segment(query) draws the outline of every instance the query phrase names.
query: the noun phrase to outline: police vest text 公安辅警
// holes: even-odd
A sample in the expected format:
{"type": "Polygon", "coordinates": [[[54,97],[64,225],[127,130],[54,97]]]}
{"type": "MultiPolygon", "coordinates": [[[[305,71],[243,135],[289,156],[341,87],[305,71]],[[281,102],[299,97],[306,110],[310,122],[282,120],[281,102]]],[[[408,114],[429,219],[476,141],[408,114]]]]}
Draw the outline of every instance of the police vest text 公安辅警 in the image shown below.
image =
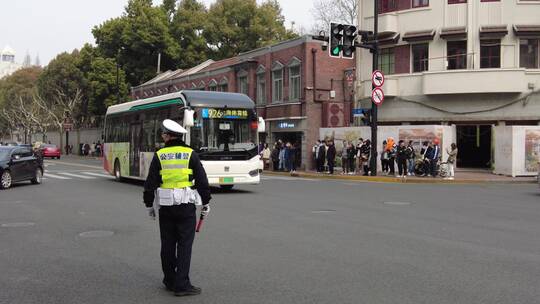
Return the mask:
{"type": "Polygon", "coordinates": [[[193,151],[191,148],[179,146],[174,146],[161,149],[157,152],[157,155],[161,165],[161,169],[160,173],[162,180],[161,188],[166,189],[176,189],[190,187],[194,184],[189,180],[189,176],[193,174],[192,170],[189,167],[189,162],[193,151]]]}

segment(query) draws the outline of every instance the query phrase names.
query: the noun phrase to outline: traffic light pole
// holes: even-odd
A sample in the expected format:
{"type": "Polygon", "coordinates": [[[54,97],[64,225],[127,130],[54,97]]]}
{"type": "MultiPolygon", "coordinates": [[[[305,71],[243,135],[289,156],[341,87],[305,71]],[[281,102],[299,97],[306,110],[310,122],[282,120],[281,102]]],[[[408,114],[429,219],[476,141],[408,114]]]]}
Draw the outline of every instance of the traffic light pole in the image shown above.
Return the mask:
{"type": "MultiPolygon", "coordinates": [[[[377,130],[378,126],[377,122],[378,108],[373,101],[370,95],[371,107],[372,111],[371,112],[371,155],[370,164],[371,176],[377,176],[377,164],[378,156],[377,149],[378,145],[377,138],[377,130]]],[[[374,18],[373,39],[374,43],[371,51],[373,55],[372,70],[375,71],[378,69],[378,55],[379,51],[378,42],[378,4],[379,0],[374,0],[374,18]]],[[[372,89],[376,88],[372,83],[372,89]]]]}

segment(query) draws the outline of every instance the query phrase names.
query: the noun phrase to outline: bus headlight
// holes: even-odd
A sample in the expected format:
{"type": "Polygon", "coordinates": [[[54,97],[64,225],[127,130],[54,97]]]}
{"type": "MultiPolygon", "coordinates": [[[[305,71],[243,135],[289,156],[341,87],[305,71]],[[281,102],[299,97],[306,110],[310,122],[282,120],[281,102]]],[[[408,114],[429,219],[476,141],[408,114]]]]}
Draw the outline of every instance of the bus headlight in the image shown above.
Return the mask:
{"type": "Polygon", "coordinates": [[[259,175],[259,169],[256,169],[251,171],[250,170],[249,174],[251,177],[255,177],[259,175]]]}

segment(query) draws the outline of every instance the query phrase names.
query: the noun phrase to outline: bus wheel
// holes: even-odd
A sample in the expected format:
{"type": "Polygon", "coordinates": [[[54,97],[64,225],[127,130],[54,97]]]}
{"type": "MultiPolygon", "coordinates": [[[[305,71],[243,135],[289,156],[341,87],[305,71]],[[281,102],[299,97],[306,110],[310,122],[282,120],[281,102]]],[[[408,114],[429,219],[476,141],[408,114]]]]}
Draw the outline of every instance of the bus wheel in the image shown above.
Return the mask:
{"type": "Polygon", "coordinates": [[[118,160],[119,159],[115,160],[114,168],[114,172],[115,180],[118,181],[122,181],[121,171],[120,169],[120,165],[118,160]]]}
{"type": "Polygon", "coordinates": [[[233,189],[234,185],[220,185],[221,189],[226,190],[228,191],[233,189]]]}

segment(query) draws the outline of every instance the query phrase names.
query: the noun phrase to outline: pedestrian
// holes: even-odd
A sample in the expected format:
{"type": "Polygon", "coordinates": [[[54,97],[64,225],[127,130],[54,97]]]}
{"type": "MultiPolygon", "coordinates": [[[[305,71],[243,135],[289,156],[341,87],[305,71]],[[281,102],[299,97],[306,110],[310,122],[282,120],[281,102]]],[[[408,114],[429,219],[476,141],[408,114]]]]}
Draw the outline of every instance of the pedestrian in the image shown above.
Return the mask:
{"type": "Polygon", "coordinates": [[[342,143],[341,157],[342,171],[342,175],[344,174],[348,174],[349,170],[348,165],[348,153],[347,151],[348,145],[347,141],[344,140],[342,143]]]}
{"type": "Polygon", "coordinates": [[[85,143],[84,148],[84,156],[88,156],[90,151],[90,145],[87,143],[85,143]]]}
{"type": "Polygon", "coordinates": [[[350,162],[346,165],[348,165],[349,175],[354,175],[356,171],[356,156],[357,152],[355,147],[350,141],[348,144],[347,150],[348,162],[350,162]]]}
{"type": "Polygon", "coordinates": [[[317,140],[313,146],[312,149],[312,160],[314,164],[316,171],[318,171],[317,159],[319,146],[320,144],[320,140],[317,140]]]}
{"type": "Polygon", "coordinates": [[[271,151],[269,148],[267,143],[265,143],[262,150],[261,155],[263,161],[264,169],[267,170],[269,169],[270,155],[271,157],[271,151]]]}
{"type": "Polygon", "coordinates": [[[371,155],[371,142],[368,138],[364,143],[362,147],[361,155],[363,160],[363,168],[364,172],[363,175],[368,177],[371,173],[370,169],[371,155]]]}
{"type": "Polygon", "coordinates": [[[318,172],[320,173],[324,172],[324,167],[326,156],[326,145],[324,141],[321,141],[321,143],[319,147],[318,160],[318,172]]]}
{"type": "Polygon", "coordinates": [[[427,152],[431,149],[429,141],[424,141],[421,150],[421,162],[422,160],[421,167],[423,172],[422,176],[424,177],[428,175],[430,171],[429,159],[426,156],[427,152]]]}
{"type": "Polygon", "coordinates": [[[393,138],[389,137],[387,140],[386,150],[387,154],[387,163],[389,170],[388,175],[395,175],[395,161],[396,157],[397,147],[393,138]]]}
{"type": "Polygon", "coordinates": [[[388,153],[386,150],[387,142],[385,139],[382,143],[383,149],[382,147],[381,160],[381,165],[383,174],[386,173],[388,173],[389,169],[388,162],[388,153]]]}
{"type": "Polygon", "coordinates": [[[407,175],[409,176],[413,176],[415,175],[414,171],[416,155],[416,152],[413,145],[413,141],[411,140],[410,140],[407,146],[406,153],[407,151],[407,175]]]}
{"type": "Polygon", "coordinates": [[[93,143],[90,147],[90,156],[96,156],[96,144],[94,141],[93,143]]]}
{"type": "Polygon", "coordinates": [[[279,171],[283,171],[285,168],[285,159],[286,161],[285,154],[285,148],[282,142],[278,140],[280,152],[279,153],[279,171]]]}
{"type": "Polygon", "coordinates": [[[279,162],[280,164],[279,158],[280,150],[277,142],[276,142],[273,147],[272,154],[271,152],[271,157],[273,165],[273,171],[278,171],[279,169],[279,162]]]}
{"type": "Polygon", "coordinates": [[[402,178],[406,176],[407,176],[407,159],[408,161],[407,146],[406,148],[405,143],[403,140],[399,140],[397,149],[396,154],[396,158],[398,169],[398,176],[402,178]]]}
{"type": "Polygon", "coordinates": [[[291,143],[289,142],[288,141],[285,145],[283,157],[284,157],[284,169],[287,173],[288,172],[292,171],[291,160],[291,143]]]}
{"type": "Polygon", "coordinates": [[[363,166],[363,160],[362,160],[360,151],[361,151],[363,144],[364,146],[364,142],[363,138],[359,138],[358,143],[357,141],[356,149],[355,149],[357,154],[355,155],[357,166],[357,168],[355,168],[355,172],[357,172],[360,174],[361,171],[363,166]]]}
{"type": "Polygon", "coordinates": [[[334,143],[332,140],[329,140],[328,145],[327,155],[327,159],[329,174],[333,174],[334,172],[335,161],[336,155],[337,154],[336,151],[334,143]]]}
{"type": "Polygon", "coordinates": [[[98,139],[97,145],[96,143],[96,148],[97,156],[100,157],[102,156],[102,145],[98,139]]]}
{"type": "Polygon", "coordinates": [[[432,142],[429,142],[429,144],[425,154],[426,160],[427,160],[428,168],[427,167],[429,173],[432,177],[436,177],[437,175],[437,163],[440,156],[440,149],[438,146],[438,139],[436,139],[432,142]]]}
{"type": "Polygon", "coordinates": [[[453,180],[455,176],[455,167],[457,159],[458,149],[456,144],[452,142],[450,149],[447,148],[448,157],[447,164],[448,164],[449,172],[448,179],[453,180]]]}
{"type": "Polygon", "coordinates": [[[289,147],[289,172],[292,173],[296,173],[297,159],[297,153],[298,149],[297,148],[296,143],[291,143],[289,147]]]}
{"type": "Polygon", "coordinates": [[[188,132],[180,125],[172,120],[167,119],[162,122],[163,133],[161,135],[166,146],[154,154],[144,186],[144,202],[151,218],[155,220],[154,198],[159,208],[159,221],[161,244],[161,259],[164,276],[163,283],[167,290],[174,292],[174,296],[187,296],[200,294],[202,289],[192,285],[189,276],[192,248],[195,234],[196,218],[196,204],[201,203],[203,207],[201,213],[204,217],[209,215],[211,196],[207,176],[197,153],[182,141],[182,136],[188,132]]]}

